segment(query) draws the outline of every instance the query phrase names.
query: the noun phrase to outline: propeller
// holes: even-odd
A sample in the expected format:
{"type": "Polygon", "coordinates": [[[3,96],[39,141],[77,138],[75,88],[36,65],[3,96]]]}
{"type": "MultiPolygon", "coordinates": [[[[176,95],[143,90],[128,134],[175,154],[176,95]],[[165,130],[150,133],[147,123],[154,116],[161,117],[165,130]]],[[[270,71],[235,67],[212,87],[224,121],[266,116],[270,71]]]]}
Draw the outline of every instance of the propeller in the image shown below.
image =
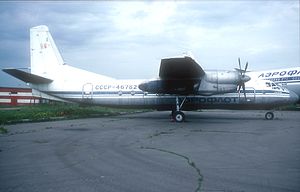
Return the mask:
{"type": "Polygon", "coordinates": [[[239,78],[238,87],[239,99],[240,97],[240,90],[242,87],[245,99],[246,100],[245,82],[249,81],[251,78],[248,76],[244,74],[246,73],[248,66],[248,62],[246,62],[245,68],[243,71],[241,68],[241,63],[240,58],[238,58],[239,68],[240,69],[235,68],[240,74],[239,78]]]}

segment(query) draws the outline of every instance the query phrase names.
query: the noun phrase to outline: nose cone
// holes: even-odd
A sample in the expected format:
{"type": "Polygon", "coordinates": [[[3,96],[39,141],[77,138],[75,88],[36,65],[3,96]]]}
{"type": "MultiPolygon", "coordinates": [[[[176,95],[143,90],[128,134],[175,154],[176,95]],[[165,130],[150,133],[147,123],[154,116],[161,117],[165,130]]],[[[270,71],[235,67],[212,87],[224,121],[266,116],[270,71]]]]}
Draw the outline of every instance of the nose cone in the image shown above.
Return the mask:
{"type": "Polygon", "coordinates": [[[243,82],[247,82],[252,79],[248,76],[246,75],[244,75],[241,77],[241,81],[243,82]]]}
{"type": "Polygon", "coordinates": [[[295,103],[298,102],[299,98],[299,96],[295,93],[292,91],[290,91],[290,96],[289,100],[291,103],[295,103]]]}

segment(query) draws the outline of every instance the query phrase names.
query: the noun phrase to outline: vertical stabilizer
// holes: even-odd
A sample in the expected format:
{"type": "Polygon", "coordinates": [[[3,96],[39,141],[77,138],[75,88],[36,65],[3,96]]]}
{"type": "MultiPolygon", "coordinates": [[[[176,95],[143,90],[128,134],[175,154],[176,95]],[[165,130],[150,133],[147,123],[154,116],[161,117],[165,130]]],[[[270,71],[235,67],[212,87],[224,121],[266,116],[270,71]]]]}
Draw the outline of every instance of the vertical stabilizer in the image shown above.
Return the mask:
{"type": "Polygon", "coordinates": [[[64,62],[59,52],[51,35],[47,26],[41,25],[42,26],[37,26],[30,29],[30,42],[31,64],[31,73],[38,75],[43,77],[52,79],[54,77],[60,66],[64,64],[64,62]]]}

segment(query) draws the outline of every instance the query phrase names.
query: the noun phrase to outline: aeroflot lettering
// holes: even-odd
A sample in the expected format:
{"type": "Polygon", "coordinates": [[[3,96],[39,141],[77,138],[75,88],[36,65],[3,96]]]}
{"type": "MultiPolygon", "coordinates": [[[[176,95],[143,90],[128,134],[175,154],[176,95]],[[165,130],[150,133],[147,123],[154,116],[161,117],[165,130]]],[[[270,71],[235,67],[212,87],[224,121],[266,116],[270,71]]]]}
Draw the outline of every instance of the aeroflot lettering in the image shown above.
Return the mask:
{"type": "Polygon", "coordinates": [[[189,101],[193,102],[204,103],[208,103],[212,104],[217,103],[225,103],[227,104],[232,103],[236,103],[238,102],[238,98],[236,97],[197,97],[195,98],[188,98],[189,101]]]}
{"type": "Polygon", "coordinates": [[[263,73],[258,76],[258,78],[263,78],[268,77],[279,76],[277,75],[281,76],[290,75],[288,76],[298,75],[300,74],[300,70],[293,70],[289,71],[282,71],[276,72],[278,71],[271,73],[273,72],[263,73]]]}

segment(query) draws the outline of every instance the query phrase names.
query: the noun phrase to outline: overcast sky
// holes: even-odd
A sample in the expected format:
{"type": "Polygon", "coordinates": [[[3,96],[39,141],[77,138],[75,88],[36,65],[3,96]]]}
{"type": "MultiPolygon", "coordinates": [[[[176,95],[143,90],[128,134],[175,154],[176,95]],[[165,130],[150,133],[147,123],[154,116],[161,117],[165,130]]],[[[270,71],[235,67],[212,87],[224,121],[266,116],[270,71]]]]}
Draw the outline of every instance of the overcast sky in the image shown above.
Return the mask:
{"type": "MultiPolygon", "coordinates": [[[[229,1],[218,1],[127,1],[123,2],[117,1],[111,2],[107,1],[87,2],[76,1],[56,2],[0,2],[0,68],[11,67],[29,67],[30,62],[29,51],[29,28],[38,25],[47,25],[66,63],[73,66],[116,78],[123,79],[140,78],[145,79],[158,76],[160,58],[179,55],[186,52],[191,52],[200,65],[205,69],[232,69],[238,66],[237,58],[241,57],[242,63],[249,61],[249,70],[258,70],[299,66],[300,62],[299,19],[299,1],[295,0],[291,1],[284,0],[280,1],[229,1]]],[[[17,86],[25,84],[0,71],[0,86],[17,86]]]]}

